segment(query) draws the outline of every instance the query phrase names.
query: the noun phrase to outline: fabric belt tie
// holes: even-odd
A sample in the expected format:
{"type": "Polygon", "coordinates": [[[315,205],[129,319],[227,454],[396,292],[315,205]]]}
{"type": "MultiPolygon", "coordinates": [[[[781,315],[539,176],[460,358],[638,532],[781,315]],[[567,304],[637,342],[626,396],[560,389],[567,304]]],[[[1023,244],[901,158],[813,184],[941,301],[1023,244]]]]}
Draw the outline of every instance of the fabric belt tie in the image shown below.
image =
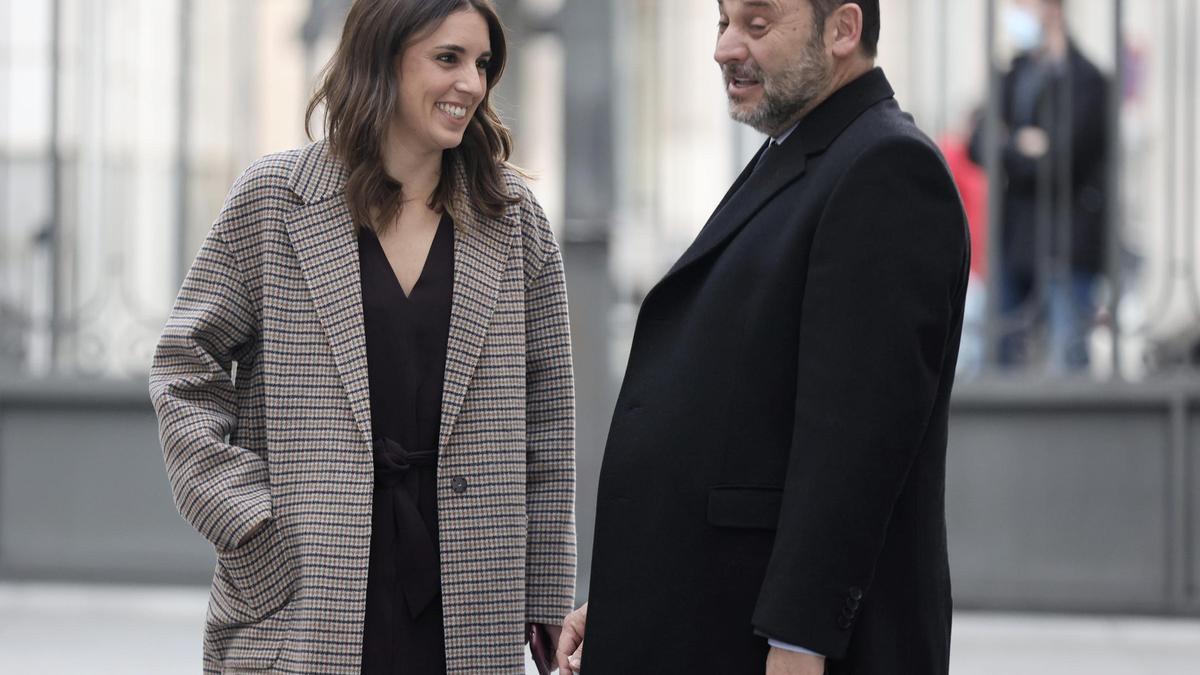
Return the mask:
{"type": "Polygon", "coordinates": [[[440,574],[435,544],[417,506],[419,495],[418,473],[412,468],[436,466],[437,451],[410,452],[398,442],[386,437],[375,437],[373,441],[374,449],[374,488],[388,491],[387,502],[391,505],[395,536],[395,573],[402,588],[411,616],[415,619],[438,595],[440,574]]]}

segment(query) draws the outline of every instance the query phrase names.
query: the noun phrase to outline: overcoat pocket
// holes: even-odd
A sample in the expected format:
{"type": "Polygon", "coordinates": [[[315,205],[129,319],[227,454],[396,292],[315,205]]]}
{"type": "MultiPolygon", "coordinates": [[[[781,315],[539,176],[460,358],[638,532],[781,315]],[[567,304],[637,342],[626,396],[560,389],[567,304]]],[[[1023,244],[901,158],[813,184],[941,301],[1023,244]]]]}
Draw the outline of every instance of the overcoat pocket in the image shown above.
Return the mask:
{"type": "Polygon", "coordinates": [[[216,625],[233,625],[257,623],[269,617],[285,605],[293,593],[296,581],[296,574],[275,522],[271,520],[248,541],[233,549],[217,550],[217,564],[210,601],[210,614],[216,625]]]}
{"type": "Polygon", "coordinates": [[[756,486],[730,485],[710,487],[708,498],[707,520],[712,525],[719,527],[774,530],[777,528],[783,493],[779,486],[756,486]]]}
{"type": "Polygon", "coordinates": [[[232,626],[212,633],[210,637],[216,643],[211,646],[214,653],[220,655],[221,672],[227,675],[268,672],[272,669],[287,638],[293,606],[290,602],[258,623],[232,626]]]}

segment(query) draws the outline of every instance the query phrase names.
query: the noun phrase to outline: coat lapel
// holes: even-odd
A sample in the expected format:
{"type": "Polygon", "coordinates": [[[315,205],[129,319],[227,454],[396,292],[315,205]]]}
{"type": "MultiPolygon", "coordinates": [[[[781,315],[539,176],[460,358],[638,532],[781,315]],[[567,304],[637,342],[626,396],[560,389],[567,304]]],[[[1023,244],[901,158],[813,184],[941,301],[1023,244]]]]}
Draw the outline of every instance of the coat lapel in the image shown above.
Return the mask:
{"type": "Polygon", "coordinates": [[[503,276],[517,229],[508,217],[501,220],[490,219],[471,206],[467,177],[459,165],[456,177],[456,199],[450,211],[455,223],[454,266],[452,301],[444,381],[439,444],[442,449],[446,449],[478,362],[497,302],[503,276]]]}
{"type": "Polygon", "coordinates": [[[325,143],[321,142],[308,147],[291,175],[291,187],[305,202],[287,220],[286,227],[334,359],[339,376],[346,391],[354,417],[368,445],[371,437],[370,403],[357,239],[351,214],[343,197],[344,173],[336,162],[326,154],[325,143]]]}
{"type": "Polygon", "coordinates": [[[668,277],[688,266],[723,244],[735,235],[752,217],[760,209],[785,187],[803,176],[806,162],[805,153],[795,143],[796,139],[790,138],[784,145],[771,150],[763,160],[762,165],[754,168],[766,145],[759,151],[743,171],[742,176],[722,201],[692,244],[675,264],[668,273],[668,277]]]}
{"type": "Polygon", "coordinates": [[[746,167],[693,243],[669,271],[660,284],[725,244],[752,219],[755,214],[787,186],[802,178],[806,170],[808,158],[822,152],[856,119],[871,106],[894,95],[881,69],[876,68],[844,86],[806,116],[782,145],[771,150],[755,170],[759,159],[766,147],[766,143],[746,167]]]}
{"type": "MultiPolygon", "coordinates": [[[[292,170],[288,184],[304,202],[287,220],[287,229],[352,408],[353,415],[369,444],[371,434],[370,401],[357,240],[350,211],[342,196],[347,173],[328,153],[324,140],[308,147],[292,170]]],[[[454,279],[439,439],[441,447],[446,447],[479,359],[499,295],[502,278],[517,229],[509,216],[497,222],[471,207],[465,172],[460,165],[456,173],[456,201],[450,212],[455,222],[454,279]]]]}
{"type": "Polygon", "coordinates": [[[770,143],[769,138],[759,149],[744,168],[718,204],[701,230],[701,234],[709,228],[722,212],[733,196],[739,192],[755,171],[770,143]]]}

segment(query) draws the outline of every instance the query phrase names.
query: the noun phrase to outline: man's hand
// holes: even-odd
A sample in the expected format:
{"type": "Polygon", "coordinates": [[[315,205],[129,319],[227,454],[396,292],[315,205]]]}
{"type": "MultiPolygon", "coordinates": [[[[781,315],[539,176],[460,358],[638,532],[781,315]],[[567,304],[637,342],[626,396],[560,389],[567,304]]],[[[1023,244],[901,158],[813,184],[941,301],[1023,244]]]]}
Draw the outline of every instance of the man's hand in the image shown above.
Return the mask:
{"type": "Polygon", "coordinates": [[[585,604],[564,618],[561,633],[556,641],[556,660],[561,673],[565,675],[574,675],[580,671],[584,636],[586,623],[588,604],[585,604]]]}
{"type": "Polygon", "coordinates": [[[1038,127],[1032,126],[1024,126],[1017,130],[1015,138],[1017,150],[1023,155],[1032,159],[1038,159],[1046,155],[1050,146],[1050,140],[1046,131],[1038,127]]]}
{"type": "Polygon", "coordinates": [[[766,675],[825,675],[825,661],[823,657],[803,653],[793,652],[773,647],[769,650],[766,666],[766,675]]]}

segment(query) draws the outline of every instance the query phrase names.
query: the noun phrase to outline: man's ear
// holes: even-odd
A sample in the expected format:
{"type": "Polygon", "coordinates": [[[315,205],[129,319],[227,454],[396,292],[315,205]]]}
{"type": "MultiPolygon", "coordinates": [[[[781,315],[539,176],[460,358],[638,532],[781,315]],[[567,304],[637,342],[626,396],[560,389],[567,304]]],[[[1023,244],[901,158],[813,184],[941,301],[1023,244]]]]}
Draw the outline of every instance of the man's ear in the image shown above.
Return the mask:
{"type": "Polygon", "coordinates": [[[825,28],[825,37],[827,46],[835,57],[844,58],[852,56],[861,50],[862,33],[864,20],[861,7],[854,3],[843,3],[827,17],[825,28]]]}

